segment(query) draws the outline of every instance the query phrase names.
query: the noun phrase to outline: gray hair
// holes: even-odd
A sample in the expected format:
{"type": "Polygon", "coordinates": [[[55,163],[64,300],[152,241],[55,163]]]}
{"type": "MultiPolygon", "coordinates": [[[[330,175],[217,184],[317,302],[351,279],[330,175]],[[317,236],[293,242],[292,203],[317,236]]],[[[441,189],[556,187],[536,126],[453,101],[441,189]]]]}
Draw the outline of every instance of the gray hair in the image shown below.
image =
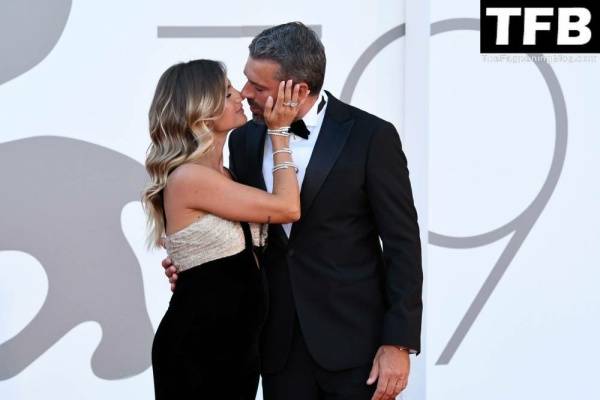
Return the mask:
{"type": "Polygon", "coordinates": [[[301,22],[291,22],[266,29],[256,36],[249,45],[250,57],[254,59],[264,59],[277,62],[280,66],[278,80],[284,80],[291,79],[297,82],[306,82],[312,95],[316,95],[322,89],[326,65],[326,59],[324,47],[316,33],[301,22]]]}

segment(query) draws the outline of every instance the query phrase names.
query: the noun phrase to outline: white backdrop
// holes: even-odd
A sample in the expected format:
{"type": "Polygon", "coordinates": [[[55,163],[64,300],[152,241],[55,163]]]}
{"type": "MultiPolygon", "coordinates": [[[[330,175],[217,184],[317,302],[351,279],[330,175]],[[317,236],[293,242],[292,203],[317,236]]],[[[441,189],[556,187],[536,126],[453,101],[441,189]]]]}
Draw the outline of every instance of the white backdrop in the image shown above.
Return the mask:
{"type": "Polygon", "coordinates": [[[522,58],[501,62],[479,55],[479,33],[474,30],[479,13],[479,0],[452,2],[431,0],[430,18],[436,30],[449,30],[430,38],[429,224],[431,243],[428,248],[429,266],[428,282],[427,389],[428,399],[599,399],[600,393],[595,382],[600,351],[600,297],[596,286],[600,279],[600,187],[600,116],[596,110],[600,100],[600,55],[594,61],[533,63],[522,58]],[[460,324],[469,309],[468,323],[460,324]]]}
{"type": "Polygon", "coordinates": [[[594,288],[600,277],[600,209],[600,160],[600,115],[596,111],[600,95],[600,61],[544,64],[485,61],[479,54],[477,24],[479,1],[451,2],[375,1],[250,3],[238,1],[209,4],[192,1],[81,2],[57,1],[43,14],[45,1],[4,1],[0,8],[0,174],[3,182],[0,199],[0,399],[64,398],[69,399],[152,398],[152,381],[147,344],[167,307],[170,291],[159,264],[165,253],[144,249],[144,216],[137,196],[147,144],[147,110],[158,77],[170,64],[195,58],[213,58],[226,62],[232,83],[239,88],[245,83],[242,71],[254,27],[299,20],[320,30],[328,58],[325,87],[337,96],[393,122],[400,132],[409,161],[424,243],[426,277],[423,352],[415,361],[406,399],[592,399],[600,396],[592,381],[600,351],[598,344],[600,299],[594,288]],[[230,37],[160,38],[157,31],[164,26],[229,27],[230,37]],[[137,351],[106,353],[100,344],[108,337],[137,351]],[[11,16],[18,4],[27,4],[27,12],[11,16]],[[50,13],[59,29],[47,23],[50,13]],[[42,321],[28,332],[31,321],[42,321]],[[436,34],[429,39],[430,22],[436,34]]]}

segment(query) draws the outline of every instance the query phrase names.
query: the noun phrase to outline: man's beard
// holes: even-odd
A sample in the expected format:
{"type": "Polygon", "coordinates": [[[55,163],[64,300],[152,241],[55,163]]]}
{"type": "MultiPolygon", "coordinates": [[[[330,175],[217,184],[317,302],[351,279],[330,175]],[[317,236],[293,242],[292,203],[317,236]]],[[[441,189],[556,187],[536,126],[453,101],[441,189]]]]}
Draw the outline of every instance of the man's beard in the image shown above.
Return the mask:
{"type": "MultiPolygon", "coordinates": [[[[253,118],[253,122],[263,125],[265,124],[264,119],[262,112],[260,113],[255,113],[253,112],[252,114],[253,118]]],[[[250,107],[260,108],[257,104],[250,100],[247,100],[250,107]]]]}
{"type": "Polygon", "coordinates": [[[253,122],[260,125],[265,125],[265,123],[263,115],[259,114],[252,114],[253,116],[253,122]]]}

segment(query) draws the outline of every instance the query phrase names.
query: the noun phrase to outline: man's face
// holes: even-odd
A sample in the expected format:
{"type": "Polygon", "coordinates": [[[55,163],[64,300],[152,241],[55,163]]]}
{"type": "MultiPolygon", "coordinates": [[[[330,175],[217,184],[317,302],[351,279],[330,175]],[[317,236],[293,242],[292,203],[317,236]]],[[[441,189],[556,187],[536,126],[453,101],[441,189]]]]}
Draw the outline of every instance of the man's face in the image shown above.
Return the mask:
{"type": "Polygon", "coordinates": [[[249,57],[245,66],[244,71],[247,81],[241,91],[242,96],[246,98],[253,116],[254,120],[260,122],[264,120],[263,116],[264,108],[266,101],[270,95],[276,101],[279,85],[279,81],[277,78],[280,66],[277,62],[269,60],[255,59],[249,57]]]}

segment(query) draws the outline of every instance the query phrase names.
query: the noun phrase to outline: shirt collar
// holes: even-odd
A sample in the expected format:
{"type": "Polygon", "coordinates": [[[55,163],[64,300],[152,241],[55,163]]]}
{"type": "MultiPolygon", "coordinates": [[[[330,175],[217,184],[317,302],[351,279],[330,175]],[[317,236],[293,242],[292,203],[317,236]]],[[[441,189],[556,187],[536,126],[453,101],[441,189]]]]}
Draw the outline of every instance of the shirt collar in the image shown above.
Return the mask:
{"type": "Polygon", "coordinates": [[[307,127],[313,127],[317,125],[319,121],[319,118],[325,111],[327,103],[327,97],[326,93],[322,90],[317,97],[317,101],[313,105],[306,115],[302,119],[307,127]],[[317,112],[318,106],[321,102],[322,98],[326,103],[320,111],[321,112],[317,112]]]}

